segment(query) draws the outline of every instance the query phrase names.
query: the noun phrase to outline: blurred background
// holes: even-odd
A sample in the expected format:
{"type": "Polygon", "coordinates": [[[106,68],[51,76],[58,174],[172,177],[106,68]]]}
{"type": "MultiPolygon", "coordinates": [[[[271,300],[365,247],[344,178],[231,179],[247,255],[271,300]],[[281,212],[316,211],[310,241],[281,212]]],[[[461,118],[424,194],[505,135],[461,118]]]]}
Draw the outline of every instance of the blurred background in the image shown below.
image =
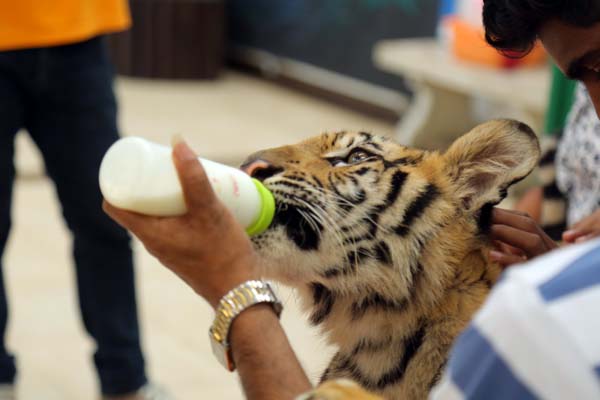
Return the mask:
{"type": "MultiPolygon", "coordinates": [[[[552,132],[550,100],[551,70],[541,48],[525,59],[516,60],[499,55],[484,44],[479,18],[482,1],[382,0],[130,0],[133,26],[129,31],[109,36],[106,41],[117,73],[116,88],[119,104],[119,122],[122,135],[138,135],[166,144],[174,133],[182,134],[202,157],[235,165],[255,150],[294,142],[327,130],[356,129],[391,136],[405,144],[439,150],[480,121],[500,116],[518,118],[532,125],[540,135],[552,132]]],[[[93,399],[98,388],[90,359],[92,344],[84,334],[78,314],[68,232],[62,220],[52,183],[45,177],[43,163],[26,132],[19,133],[17,144],[17,179],[13,212],[14,226],[4,260],[11,310],[8,344],[19,356],[19,394],[23,400],[93,399]]],[[[143,340],[152,379],[166,386],[178,399],[242,399],[236,376],[225,372],[212,357],[206,333],[213,316],[208,306],[135,243],[143,340]]],[[[312,378],[317,379],[332,351],[304,321],[289,290],[281,289],[287,307],[282,320],[294,346],[312,378]]]]}

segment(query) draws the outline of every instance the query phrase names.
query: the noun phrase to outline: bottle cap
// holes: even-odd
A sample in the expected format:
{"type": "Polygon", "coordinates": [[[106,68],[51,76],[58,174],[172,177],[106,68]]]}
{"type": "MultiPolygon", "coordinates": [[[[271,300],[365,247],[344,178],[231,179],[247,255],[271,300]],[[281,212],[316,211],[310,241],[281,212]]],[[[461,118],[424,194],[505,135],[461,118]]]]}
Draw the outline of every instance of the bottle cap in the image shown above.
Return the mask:
{"type": "Polygon", "coordinates": [[[260,214],[254,223],[246,229],[246,233],[250,236],[259,235],[268,229],[272,222],[275,214],[275,202],[273,194],[258,180],[253,178],[252,180],[256,186],[262,202],[262,208],[260,214]]]}

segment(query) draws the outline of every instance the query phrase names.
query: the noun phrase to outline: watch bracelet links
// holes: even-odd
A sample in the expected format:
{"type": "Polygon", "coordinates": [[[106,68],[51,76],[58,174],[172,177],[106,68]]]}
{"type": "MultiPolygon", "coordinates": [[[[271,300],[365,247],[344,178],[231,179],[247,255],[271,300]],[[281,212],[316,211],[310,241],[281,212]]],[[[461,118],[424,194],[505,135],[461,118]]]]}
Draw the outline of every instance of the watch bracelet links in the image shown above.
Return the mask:
{"type": "Polygon", "coordinates": [[[241,284],[222,297],[217,307],[215,318],[211,327],[209,330],[209,334],[215,355],[221,364],[222,364],[230,371],[235,370],[228,339],[230,327],[237,316],[247,309],[257,304],[266,303],[271,303],[278,318],[283,308],[269,283],[261,280],[251,280],[241,284]]]}

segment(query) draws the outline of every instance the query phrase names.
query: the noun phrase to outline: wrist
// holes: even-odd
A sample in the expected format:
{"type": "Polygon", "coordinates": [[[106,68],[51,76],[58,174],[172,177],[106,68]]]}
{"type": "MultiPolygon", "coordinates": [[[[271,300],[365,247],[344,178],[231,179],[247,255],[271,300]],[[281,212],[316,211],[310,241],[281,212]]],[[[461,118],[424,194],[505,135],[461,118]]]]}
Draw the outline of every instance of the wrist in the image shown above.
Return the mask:
{"type": "Polygon", "coordinates": [[[235,370],[235,364],[232,356],[230,342],[230,331],[234,321],[240,316],[256,306],[265,303],[269,304],[278,318],[282,310],[282,305],[275,294],[272,287],[268,282],[257,280],[251,280],[242,283],[230,291],[220,300],[216,309],[214,321],[209,330],[209,336],[214,353],[220,363],[230,371],[235,370]]]}
{"type": "Polygon", "coordinates": [[[243,349],[256,346],[252,339],[256,337],[264,334],[265,330],[270,329],[274,326],[279,324],[279,318],[275,310],[271,304],[265,303],[259,303],[249,308],[234,319],[229,331],[229,340],[232,350],[232,356],[236,365],[241,364],[240,359],[245,354],[243,349]]]}
{"type": "Polygon", "coordinates": [[[254,280],[260,280],[259,275],[249,274],[238,274],[240,275],[226,277],[216,285],[204,293],[197,292],[209,303],[213,310],[217,309],[221,300],[225,296],[233,289],[246,282],[254,280]]]}
{"type": "MultiPolygon", "coordinates": [[[[213,269],[221,272],[214,272],[209,276],[205,275],[195,274],[194,281],[190,285],[196,293],[207,301],[214,311],[218,307],[219,301],[231,290],[245,282],[253,280],[260,280],[260,276],[253,258],[252,258],[213,269]]],[[[196,272],[203,269],[200,267],[196,267],[196,272]]]]}

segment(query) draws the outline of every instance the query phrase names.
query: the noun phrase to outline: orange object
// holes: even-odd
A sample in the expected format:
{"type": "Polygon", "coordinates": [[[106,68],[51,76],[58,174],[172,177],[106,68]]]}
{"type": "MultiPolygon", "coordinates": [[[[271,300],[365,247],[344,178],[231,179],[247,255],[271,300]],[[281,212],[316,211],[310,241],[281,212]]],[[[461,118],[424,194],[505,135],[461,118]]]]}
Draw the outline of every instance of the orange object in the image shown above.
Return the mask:
{"type": "Polygon", "coordinates": [[[524,66],[532,66],[540,64],[546,61],[547,54],[541,45],[536,45],[530,54],[522,58],[512,58],[504,56],[486,42],[482,28],[473,26],[457,18],[454,18],[448,21],[452,37],[452,50],[455,56],[463,60],[476,63],[498,68],[514,68],[524,66]]]}
{"type": "Polygon", "coordinates": [[[5,50],[52,46],[73,43],[85,40],[101,34],[123,30],[129,27],[131,23],[127,0],[0,0],[0,50],[5,50]]]}

